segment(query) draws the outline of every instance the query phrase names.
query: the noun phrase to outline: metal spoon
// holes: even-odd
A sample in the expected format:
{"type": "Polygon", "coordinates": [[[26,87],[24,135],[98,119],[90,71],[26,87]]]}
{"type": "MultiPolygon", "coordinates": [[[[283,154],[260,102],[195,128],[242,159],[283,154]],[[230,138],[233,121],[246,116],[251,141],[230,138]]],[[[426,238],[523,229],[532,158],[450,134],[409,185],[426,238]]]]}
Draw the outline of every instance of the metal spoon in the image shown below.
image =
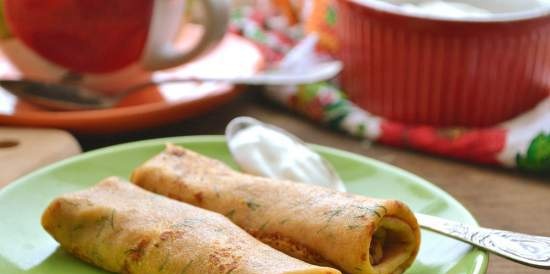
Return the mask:
{"type": "Polygon", "coordinates": [[[282,68],[246,77],[226,78],[209,78],[205,77],[173,78],[156,81],[147,82],[130,87],[114,95],[109,96],[97,91],[73,84],[67,83],[48,83],[29,79],[15,80],[0,80],[0,87],[16,96],[29,102],[49,109],[70,111],[81,110],[88,110],[108,108],[116,106],[122,99],[132,93],[139,91],[148,86],[169,83],[196,82],[216,82],[239,85],[297,85],[317,82],[333,78],[342,70],[342,64],[337,61],[328,61],[315,64],[314,66],[304,68],[297,72],[282,68]]]}
{"type": "MultiPolygon", "coordinates": [[[[507,231],[484,228],[465,224],[419,213],[414,213],[421,227],[429,230],[470,244],[521,264],[544,269],[550,269],[550,237],[535,236],[507,231]]],[[[306,146],[304,142],[297,137],[284,130],[272,125],[261,122],[253,118],[247,117],[238,117],[231,121],[226,128],[226,137],[229,145],[239,131],[251,126],[264,126],[286,135],[297,143],[306,146]]],[[[340,187],[341,180],[329,162],[323,160],[324,166],[334,176],[330,176],[336,181],[330,186],[338,191],[340,187]]],[[[229,148],[232,154],[236,152],[232,151],[230,144],[229,148]]]]}

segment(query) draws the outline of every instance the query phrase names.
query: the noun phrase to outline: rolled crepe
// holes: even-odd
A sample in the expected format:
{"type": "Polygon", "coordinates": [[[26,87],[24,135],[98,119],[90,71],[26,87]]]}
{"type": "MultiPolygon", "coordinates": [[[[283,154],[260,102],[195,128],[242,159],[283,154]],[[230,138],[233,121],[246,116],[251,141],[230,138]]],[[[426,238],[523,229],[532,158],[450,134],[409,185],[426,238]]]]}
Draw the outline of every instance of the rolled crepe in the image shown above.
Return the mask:
{"type": "Polygon", "coordinates": [[[116,178],[109,178],[89,190],[63,196],[52,202],[43,215],[42,222],[45,229],[70,253],[81,259],[111,272],[141,274],[167,274],[246,273],[263,274],[267,273],[280,274],[286,273],[299,274],[339,274],[338,270],[308,264],[277,251],[253,238],[222,215],[169,199],[146,191],[116,178]]]}
{"type": "Polygon", "coordinates": [[[413,263],[418,251],[420,242],[419,226],[412,212],[406,205],[399,201],[375,199],[347,193],[337,192],[326,188],[286,181],[281,181],[248,175],[237,172],[220,162],[179,147],[168,145],[166,150],[133,171],[132,181],[141,187],[168,197],[223,214],[229,218],[236,224],[260,240],[283,252],[311,263],[335,266],[348,273],[400,274],[413,263]]]}

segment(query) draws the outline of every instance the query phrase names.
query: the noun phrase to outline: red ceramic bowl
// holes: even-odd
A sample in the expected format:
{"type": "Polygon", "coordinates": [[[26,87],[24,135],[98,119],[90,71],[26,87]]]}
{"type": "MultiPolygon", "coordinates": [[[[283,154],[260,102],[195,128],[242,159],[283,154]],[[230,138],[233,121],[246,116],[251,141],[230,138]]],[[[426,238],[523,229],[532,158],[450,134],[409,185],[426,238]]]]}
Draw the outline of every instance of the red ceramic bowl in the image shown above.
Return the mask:
{"type": "Polygon", "coordinates": [[[345,66],[341,80],[352,101],[370,112],[389,118],[409,123],[443,126],[487,126],[509,119],[532,107],[538,102],[549,95],[550,85],[550,8],[546,7],[529,11],[496,15],[489,18],[451,19],[433,16],[408,13],[394,5],[373,0],[336,0],[338,16],[336,31],[341,44],[339,55],[345,66]]]}

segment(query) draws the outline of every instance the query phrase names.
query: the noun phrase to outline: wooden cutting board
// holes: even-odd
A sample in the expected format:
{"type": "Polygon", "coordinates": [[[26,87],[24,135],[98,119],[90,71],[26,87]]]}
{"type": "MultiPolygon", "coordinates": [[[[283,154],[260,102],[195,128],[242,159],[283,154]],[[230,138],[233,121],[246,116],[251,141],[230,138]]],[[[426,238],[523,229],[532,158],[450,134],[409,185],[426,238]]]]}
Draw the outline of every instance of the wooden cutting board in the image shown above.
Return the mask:
{"type": "Polygon", "coordinates": [[[43,166],[80,153],[82,149],[74,137],[65,131],[49,129],[16,128],[8,127],[0,127],[0,189],[17,178],[43,166]]]}

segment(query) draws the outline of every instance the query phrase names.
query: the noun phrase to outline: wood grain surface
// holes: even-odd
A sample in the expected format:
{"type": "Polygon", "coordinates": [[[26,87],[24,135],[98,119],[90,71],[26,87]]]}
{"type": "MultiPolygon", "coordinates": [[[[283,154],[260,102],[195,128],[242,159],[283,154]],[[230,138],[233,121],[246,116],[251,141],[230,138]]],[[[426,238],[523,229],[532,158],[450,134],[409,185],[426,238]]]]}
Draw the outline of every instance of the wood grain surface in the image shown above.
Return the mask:
{"type": "MultiPolygon", "coordinates": [[[[468,208],[483,226],[539,235],[550,236],[550,178],[540,178],[527,176],[518,172],[494,167],[486,167],[389,147],[359,140],[314,124],[266,101],[253,90],[231,103],[203,116],[150,130],[125,134],[103,136],[77,136],[86,150],[125,142],[158,137],[206,134],[223,134],[224,127],[234,117],[244,115],[252,116],[284,128],[309,142],[338,148],[357,153],[395,165],[423,177],[447,191],[468,208]]],[[[493,274],[528,274],[549,273],[549,271],[539,270],[513,263],[495,256],[491,256],[488,273],[493,274]]]]}
{"type": "Polygon", "coordinates": [[[68,133],[64,131],[49,129],[36,129],[24,128],[0,127],[0,188],[17,178],[38,168],[76,154],[80,153],[80,147],[76,140],[68,133]]]}

